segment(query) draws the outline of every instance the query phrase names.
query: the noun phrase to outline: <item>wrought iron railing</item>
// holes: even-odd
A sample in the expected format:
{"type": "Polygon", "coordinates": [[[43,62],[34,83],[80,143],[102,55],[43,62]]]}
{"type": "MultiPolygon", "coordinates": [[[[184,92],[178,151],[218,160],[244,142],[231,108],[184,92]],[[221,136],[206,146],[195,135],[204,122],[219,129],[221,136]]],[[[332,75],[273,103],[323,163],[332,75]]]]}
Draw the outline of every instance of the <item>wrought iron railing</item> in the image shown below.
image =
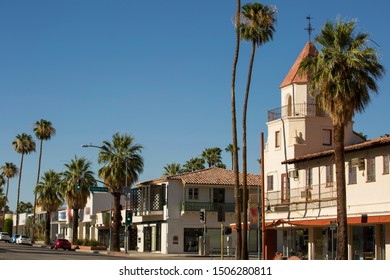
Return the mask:
{"type": "Polygon", "coordinates": [[[319,184],[306,187],[298,188],[292,188],[289,190],[283,192],[279,191],[269,191],[266,195],[267,201],[271,207],[277,212],[278,210],[283,209],[280,211],[288,211],[308,209],[317,209],[336,205],[337,192],[335,184],[332,185],[326,184],[317,185],[319,184]]]}
{"type": "Polygon", "coordinates": [[[293,116],[300,117],[304,116],[313,117],[321,117],[325,116],[323,110],[319,109],[317,105],[316,104],[300,103],[299,104],[289,105],[278,108],[268,111],[268,120],[269,122],[275,120],[286,117],[295,117],[293,116]]]}

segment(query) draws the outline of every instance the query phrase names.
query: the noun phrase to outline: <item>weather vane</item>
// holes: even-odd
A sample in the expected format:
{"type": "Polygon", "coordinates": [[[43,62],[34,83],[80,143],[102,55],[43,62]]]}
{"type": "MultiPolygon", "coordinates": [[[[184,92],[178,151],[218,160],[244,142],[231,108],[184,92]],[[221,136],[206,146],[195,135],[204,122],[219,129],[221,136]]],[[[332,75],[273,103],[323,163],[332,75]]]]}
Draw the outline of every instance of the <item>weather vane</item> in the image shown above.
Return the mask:
{"type": "Polygon", "coordinates": [[[311,20],[312,19],[314,18],[310,17],[310,15],[305,18],[308,20],[308,27],[304,29],[308,31],[309,39],[310,42],[311,40],[311,33],[314,29],[313,27],[312,29],[311,20]]]}

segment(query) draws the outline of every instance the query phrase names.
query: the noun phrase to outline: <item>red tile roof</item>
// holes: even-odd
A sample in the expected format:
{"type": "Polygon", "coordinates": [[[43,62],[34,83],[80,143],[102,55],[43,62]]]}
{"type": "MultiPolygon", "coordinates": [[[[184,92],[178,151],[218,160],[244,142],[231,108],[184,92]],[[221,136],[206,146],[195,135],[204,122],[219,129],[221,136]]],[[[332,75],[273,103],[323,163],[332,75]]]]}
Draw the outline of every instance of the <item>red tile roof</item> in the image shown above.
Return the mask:
{"type": "MultiPolygon", "coordinates": [[[[357,144],[345,147],[345,151],[346,153],[373,148],[388,145],[390,145],[390,135],[386,134],[387,135],[377,138],[357,144]]],[[[333,155],[335,150],[331,150],[308,154],[284,161],[283,160],[282,164],[290,164],[314,159],[333,155]]]]}
{"type": "MultiPolygon", "coordinates": [[[[206,185],[228,185],[235,186],[235,181],[234,172],[231,170],[220,168],[214,167],[209,168],[191,172],[183,173],[162,178],[157,179],[150,181],[140,183],[136,185],[144,185],[149,184],[153,182],[161,182],[169,180],[182,180],[183,184],[206,185]]],[[[247,186],[261,186],[261,175],[248,174],[247,186]]],[[[244,173],[240,172],[240,185],[242,185],[242,178],[244,173]]]]}
{"type": "Polygon", "coordinates": [[[307,75],[299,75],[298,72],[299,66],[303,59],[310,55],[310,56],[314,56],[318,54],[318,52],[313,43],[309,42],[304,46],[304,47],[294,64],[280,86],[280,88],[290,85],[294,83],[307,83],[308,79],[307,75]]]}

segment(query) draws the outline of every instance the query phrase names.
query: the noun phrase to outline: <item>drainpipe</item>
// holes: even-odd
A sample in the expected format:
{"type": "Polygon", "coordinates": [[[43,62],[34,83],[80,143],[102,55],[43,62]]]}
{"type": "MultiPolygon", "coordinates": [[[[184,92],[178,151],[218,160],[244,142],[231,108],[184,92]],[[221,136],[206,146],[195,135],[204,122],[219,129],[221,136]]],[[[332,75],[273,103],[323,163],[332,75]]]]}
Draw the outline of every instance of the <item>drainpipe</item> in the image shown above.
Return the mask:
{"type": "MultiPolygon", "coordinates": [[[[283,129],[283,133],[284,151],[285,161],[287,161],[287,146],[286,141],[285,124],[283,118],[283,117],[281,118],[283,129]]],[[[286,162],[285,167],[285,172],[287,175],[287,187],[286,185],[288,197],[290,200],[290,179],[288,175],[288,165],[286,162]]],[[[288,214],[288,218],[289,220],[290,216],[291,213],[289,208],[288,214]]]]}

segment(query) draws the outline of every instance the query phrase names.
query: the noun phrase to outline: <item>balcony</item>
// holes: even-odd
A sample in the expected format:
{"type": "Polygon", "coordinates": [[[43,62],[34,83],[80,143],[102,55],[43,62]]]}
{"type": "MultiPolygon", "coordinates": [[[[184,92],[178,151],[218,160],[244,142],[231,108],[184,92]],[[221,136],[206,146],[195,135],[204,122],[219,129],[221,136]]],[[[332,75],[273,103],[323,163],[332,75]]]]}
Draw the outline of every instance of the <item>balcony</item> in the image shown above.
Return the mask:
{"type": "Polygon", "coordinates": [[[164,204],[166,204],[165,199],[165,185],[149,185],[138,188],[130,190],[130,208],[136,216],[149,215],[158,214],[162,214],[164,204]]]}
{"type": "MultiPolygon", "coordinates": [[[[217,212],[218,210],[218,206],[222,204],[221,203],[207,202],[193,202],[183,201],[181,206],[181,210],[182,212],[195,211],[201,211],[199,210],[204,209],[207,211],[212,212],[217,212]]],[[[234,212],[235,210],[235,204],[233,203],[223,203],[223,204],[225,208],[225,212],[234,212]]]]}
{"type": "Polygon", "coordinates": [[[298,211],[308,209],[317,209],[334,206],[336,205],[337,194],[336,185],[322,184],[320,185],[313,185],[309,187],[297,188],[293,188],[288,191],[283,192],[279,191],[269,191],[267,194],[267,199],[270,205],[275,212],[298,211]]]}
{"type": "Polygon", "coordinates": [[[314,104],[301,103],[299,104],[295,104],[295,106],[288,105],[268,111],[268,122],[272,121],[286,117],[324,117],[325,113],[314,104]]]}

